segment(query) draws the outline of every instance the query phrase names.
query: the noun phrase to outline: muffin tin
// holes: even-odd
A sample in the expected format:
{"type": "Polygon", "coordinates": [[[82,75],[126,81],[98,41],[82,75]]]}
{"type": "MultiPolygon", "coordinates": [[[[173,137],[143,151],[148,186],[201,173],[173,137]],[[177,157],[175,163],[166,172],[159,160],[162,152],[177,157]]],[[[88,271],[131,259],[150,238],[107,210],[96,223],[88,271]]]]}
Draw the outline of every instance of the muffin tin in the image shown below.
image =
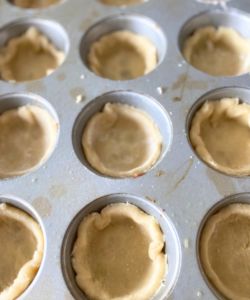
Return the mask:
{"type": "MultiPolygon", "coordinates": [[[[240,98],[244,90],[244,100],[248,101],[249,89],[241,89],[249,85],[249,75],[217,78],[204,74],[186,63],[180,51],[184,38],[196,28],[205,24],[225,25],[233,27],[249,38],[250,9],[248,0],[231,1],[221,6],[210,5],[193,0],[153,0],[140,4],[122,8],[105,5],[97,0],[67,0],[45,9],[22,9],[10,4],[7,0],[0,0],[0,44],[6,43],[7,38],[25,30],[22,24],[38,25],[60,49],[64,50],[67,55],[64,63],[51,75],[40,80],[17,84],[1,81],[1,95],[8,93],[20,93],[28,98],[31,93],[47,100],[53,107],[60,120],[60,134],[58,144],[51,157],[44,165],[34,172],[23,176],[1,181],[1,194],[10,194],[20,197],[29,203],[42,218],[47,236],[47,255],[39,277],[25,295],[25,299],[68,300],[73,298],[64,279],[61,264],[61,248],[67,228],[76,215],[89,203],[96,209],[92,201],[106,195],[126,192],[144,203],[146,212],[152,201],[164,211],[175,227],[174,233],[175,239],[181,242],[180,256],[182,260],[180,275],[169,299],[193,300],[197,298],[209,300],[217,299],[200,271],[196,245],[199,228],[204,216],[213,205],[226,196],[249,191],[249,178],[235,178],[221,174],[208,167],[196,157],[188,141],[188,115],[192,106],[191,114],[197,107],[193,105],[200,97],[209,91],[227,86],[234,96],[239,93],[240,98]],[[95,112],[99,108],[97,99],[104,94],[120,91],[132,101],[138,101],[127,91],[134,91],[151,112],[156,122],[169,115],[164,143],[170,146],[161,161],[148,173],[135,179],[114,179],[101,176],[95,173],[79,160],[75,146],[80,143],[79,134],[75,136],[73,128],[80,116],[91,106],[95,112]],[[153,72],[138,79],[127,81],[112,81],[97,76],[90,71],[86,65],[86,52],[92,40],[104,32],[119,28],[121,22],[127,28],[143,33],[155,42],[159,56],[159,64],[153,72]],[[157,113],[157,101],[162,105],[168,114],[157,113]],[[198,15],[194,21],[189,25],[185,22],[198,15]],[[9,24],[15,24],[15,29],[12,30],[9,24]]],[[[162,299],[155,295],[154,300],[162,299]]],[[[236,195],[235,201],[241,201],[236,195]]],[[[174,276],[171,270],[168,276],[174,276]]]]}

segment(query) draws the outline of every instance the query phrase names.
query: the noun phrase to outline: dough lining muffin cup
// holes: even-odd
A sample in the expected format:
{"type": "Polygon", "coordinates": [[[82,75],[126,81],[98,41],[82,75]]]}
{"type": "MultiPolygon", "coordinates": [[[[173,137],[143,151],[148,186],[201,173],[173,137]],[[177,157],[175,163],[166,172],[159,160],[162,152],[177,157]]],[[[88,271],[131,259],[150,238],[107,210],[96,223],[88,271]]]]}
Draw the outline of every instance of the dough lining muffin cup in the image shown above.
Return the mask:
{"type": "Polygon", "coordinates": [[[194,153],[198,158],[210,168],[218,172],[227,176],[238,178],[241,177],[246,177],[248,176],[244,176],[230,175],[219,170],[214,168],[202,159],[196,152],[191,142],[190,137],[190,131],[192,123],[192,121],[196,113],[202,106],[205,102],[210,101],[216,101],[225,98],[239,98],[240,102],[244,102],[250,104],[250,89],[246,87],[234,86],[230,86],[226,87],[223,87],[212,90],[206,93],[199,98],[193,105],[190,109],[187,116],[186,121],[186,129],[188,142],[194,153]]]}
{"type": "MultiPolygon", "coordinates": [[[[51,104],[48,101],[41,97],[35,94],[31,93],[7,93],[9,94],[0,95],[0,114],[4,113],[6,111],[20,107],[28,105],[32,105],[37,106],[47,111],[51,116],[53,118],[57,125],[57,134],[53,149],[50,153],[48,157],[39,165],[34,167],[31,171],[28,171],[28,172],[18,176],[24,176],[33,172],[34,172],[44,164],[50,157],[53,153],[57,146],[58,141],[60,133],[60,124],[58,116],[55,110],[51,104]]],[[[10,180],[16,177],[14,176],[12,177],[8,177],[0,180],[10,180]]]]}
{"type": "Polygon", "coordinates": [[[140,197],[129,194],[111,194],[99,198],[90,203],[81,210],[74,218],[69,225],[65,234],[61,250],[61,265],[64,278],[67,285],[73,297],[77,300],[87,300],[87,298],[77,285],[75,279],[75,274],[72,267],[71,260],[71,255],[74,243],[76,238],[78,227],[84,217],[95,211],[101,211],[106,206],[113,203],[129,203],[134,205],[146,213],[155,217],[160,226],[165,238],[165,252],[167,255],[168,271],[163,280],[163,283],[155,295],[152,300],[163,300],[170,295],[174,288],[180,272],[182,256],[180,243],[177,232],[170,218],[159,208],[151,202],[140,197]]]}
{"type": "Polygon", "coordinates": [[[113,32],[118,31],[124,30],[133,32],[139,35],[146,37],[156,47],[158,59],[158,63],[156,67],[162,62],[165,56],[167,49],[167,41],[165,36],[162,30],[155,21],[151,19],[141,15],[129,14],[118,14],[106,18],[102,20],[90,27],[84,35],[80,43],[80,55],[83,62],[89,69],[88,56],[91,46],[94,42],[98,41],[101,37],[113,32]]]}
{"type": "Polygon", "coordinates": [[[241,193],[230,195],[221,200],[212,206],[203,217],[198,230],[196,240],[196,256],[198,264],[198,266],[204,280],[211,291],[217,299],[222,300],[227,300],[214,286],[210,281],[205,273],[204,269],[203,268],[200,256],[200,241],[203,229],[205,225],[209,218],[218,212],[223,208],[231,204],[250,204],[250,193],[245,192],[247,193],[241,193]]]}
{"type": "MultiPolygon", "coordinates": [[[[204,11],[194,16],[187,20],[181,28],[179,34],[178,38],[178,42],[179,50],[184,60],[186,60],[183,54],[183,50],[184,44],[188,37],[190,37],[197,29],[202,28],[208,26],[212,26],[216,28],[221,26],[234,29],[242,36],[250,40],[250,34],[248,30],[250,23],[250,16],[246,13],[237,9],[231,8],[226,9],[228,10],[214,9],[204,11]]],[[[220,76],[223,77],[238,77],[246,74],[242,74],[237,76],[220,76]]],[[[201,71],[190,65],[190,66],[194,68],[200,72],[205,73],[201,71]]],[[[212,76],[211,75],[204,73],[208,76],[212,76]]]]}
{"type": "Polygon", "coordinates": [[[35,286],[42,274],[46,259],[47,249],[47,237],[45,228],[43,222],[41,218],[35,209],[27,202],[20,198],[16,196],[6,194],[2,194],[1,196],[0,194],[0,204],[5,203],[22,210],[32,217],[39,225],[41,229],[43,234],[44,244],[44,248],[43,257],[38,271],[34,278],[30,284],[27,288],[18,298],[18,300],[24,300],[35,286]]]}
{"type": "MultiPolygon", "coordinates": [[[[62,65],[66,58],[70,48],[70,44],[67,33],[61,25],[55,21],[37,18],[27,17],[29,18],[22,18],[15,21],[11,22],[0,28],[0,48],[5,46],[13,38],[18,37],[25,33],[29,28],[34,27],[46,37],[47,37],[50,42],[60,51],[64,53],[64,61],[60,64],[62,65]]],[[[50,73],[51,75],[56,69],[50,73]]],[[[59,65],[57,68],[61,67],[59,65]]]]}
{"type": "Polygon", "coordinates": [[[164,157],[169,150],[172,142],[173,133],[172,124],[169,116],[165,109],[151,97],[146,95],[137,93],[132,91],[127,91],[117,91],[109,92],[98,97],[93,100],[85,106],[78,116],[74,124],[72,134],[72,140],[74,151],[81,163],[91,171],[100,176],[108,177],[108,176],[101,174],[90,165],[85,156],[82,146],[82,137],[84,129],[89,119],[96,113],[101,111],[106,103],[120,103],[130,105],[142,110],[148,114],[153,120],[156,124],[159,129],[162,136],[163,140],[162,148],[160,156],[157,161],[151,169],[155,167],[164,157]]]}

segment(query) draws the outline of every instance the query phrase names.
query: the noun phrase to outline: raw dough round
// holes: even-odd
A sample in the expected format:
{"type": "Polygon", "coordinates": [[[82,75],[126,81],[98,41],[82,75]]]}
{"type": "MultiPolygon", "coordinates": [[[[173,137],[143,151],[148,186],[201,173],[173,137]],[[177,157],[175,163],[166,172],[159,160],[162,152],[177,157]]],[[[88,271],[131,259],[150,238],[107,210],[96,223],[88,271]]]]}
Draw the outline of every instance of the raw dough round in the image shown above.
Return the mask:
{"type": "Polygon", "coordinates": [[[101,173],[113,177],[123,177],[138,176],[148,171],[156,162],[161,154],[162,142],[162,137],[158,128],[150,116],[140,109],[127,105],[119,103],[107,103],[104,107],[102,112],[95,113],[88,122],[83,132],[82,145],[87,159],[91,166],[101,173]]]}
{"type": "Polygon", "coordinates": [[[200,256],[204,271],[211,282],[227,299],[238,300],[250,300],[250,271],[249,267],[250,255],[250,204],[232,204],[222,209],[208,220],[202,232],[200,243],[200,256]]]}
{"type": "Polygon", "coordinates": [[[207,26],[196,30],[193,35],[186,40],[183,49],[183,54],[186,60],[197,69],[214,76],[238,76],[250,72],[250,39],[245,38],[232,28],[222,27],[216,28],[211,26],[207,26]]]}
{"type": "Polygon", "coordinates": [[[100,213],[93,213],[84,218],[79,227],[78,232],[78,236],[74,246],[72,262],[76,275],[76,281],[79,286],[87,295],[90,299],[101,300],[149,300],[156,292],[160,286],[166,271],[166,257],[163,252],[164,242],[164,238],[160,228],[154,217],[147,215],[135,206],[127,203],[120,203],[107,206],[100,213]]]}
{"type": "Polygon", "coordinates": [[[24,174],[38,167],[46,160],[53,150],[57,139],[58,129],[58,125],[46,110],[34,105],[28,105],[6,111],[0,115],[0,178],[5,178],[24,174]]]}
{"type": "Polygon", "coordinates": [[[230,175],[243,176],[250,175],[250,121],[250,105],[246,103],[240,103],[239,99],[235,98],[226,98],[221,100],[205,102],[195,115],[192,121],[190,133],[190,139],[193,146],[198,155],[213,168],[230,175]]]}
{"type": "Polygon", "coordinates": [[[145,0],[101,0],[102,3],[107,5],[120,6],[126,6],[130,5],[137,4],[145,2],[145,0]]]}
{"type": "Polygon", "coordinates": [[[61,0],[12,0],[11,2],[15,5],[20,7],[23,8],[44,8],[57,3],[61,2],[61,0]]]}
{"type": "Polygon", "coordinates": [[[0,75],[3,80],[17,82],[29,81],[42,78],[50,74],[64,61],[65,57],[64,53],[56,49],[54,45],[50,42],[46,36],[38,31],[35,27],[30,27],[25,33],[20,36],[10,39],[5,47],[0,48],[0,75]]]}
{"type": "Polygon", "coordinates": [[[90,69],[95,73],[100,76],[114,80],[127,80],[134,79],[149,73],[157,66],[157,49],[148,38],[129,31],[116,31],[102,37],[97,41],[92,44],[88,56],[88,61],[90,69]]]}
{"type": "Polygon", "coordinates": [[[0,206],[0,253],[1,257],[0,262],[0,300],[13,300],[15,299],[26,290],[36,275],[42,261],[44,250],[44,240],[42,230],[36,221],[23,211],[17,208],[15,208],[7,204],[2,203],[0,206]]]}

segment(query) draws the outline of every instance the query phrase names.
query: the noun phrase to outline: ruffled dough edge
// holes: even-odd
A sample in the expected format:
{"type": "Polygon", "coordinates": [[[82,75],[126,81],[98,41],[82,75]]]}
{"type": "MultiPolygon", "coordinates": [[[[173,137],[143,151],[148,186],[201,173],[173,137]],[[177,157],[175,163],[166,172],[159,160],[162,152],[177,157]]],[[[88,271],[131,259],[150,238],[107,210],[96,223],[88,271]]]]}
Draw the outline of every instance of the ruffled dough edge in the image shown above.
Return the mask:
{"type": "Polygon", "coordinates": [[[37,243],[37,247],[35,251],[32,259],[23,265],[18,274],[12,285],[3,290],[0,294],[0,300],[11,300],[15,299],[23,293],[28,287],[35,277],[38,271],[42,261],[44,253],[44,238],[42,230],[37,222],[30,216],[22,210],[5,203],[0,203],[0,215],[8,217],[20,222],[29,229],[36,239],[37,243]]]}
{"type": "Polygon", "coordinates": [[[82,251],[86,246],[88,242],[87,235],[88,229],[93,225],[97,228],[104,229],[110,222],[110,217],[115,216],[125,216],[131,218],[136,223],[142,226],[144,230],[146,230],[151,240],[148,251],[150,259],[154,260],[154,268],[151,274],[150,280],[152,280],[154,284],[148,284],[131,294],[126,296],[113,298],[112,300],[147,300],[155,294],[160,287],[158,279],[160,277],[164,280],[164,275],[168,273],[167,253],[163,253],[164,245],[165,244],[164,237],[159,225],[154,217],[145,213],[135,205],[128,203],[117,203],[115,204],[111,204],[102,209],[101,213],[94,212],[85,217],[80,224],[78,230],[77,239],[74,245],[72,253],[72,264],[76,274],[76,280],[78,285],[91,299],[98,300],[110,300],[109,296],[103,291],[101,289],[91,277],[91,273],[86,267],[82,268],[82,264],[81,255],[82,251]]]}
{"type": "Polygon", "coordinates": [[[230,204],[226,206],[221,209],[216,213],[209,218],[204,227],[201,235],[199,245],[200,243],[200,258],[205,272],[208,277],[218,290],[228,298],[230,299],[245,300],[249,300],[249,298],[244,297],[240,297],[232,292],[230,288],[223,284],[223,283],[218,276],[212,267],[209,260],[208,245],[211,237],[216,229],[216,227],[219,223],[229,219],[232,215],[236,214],[246,216],[250,218],[250,204],[242,204],[236,203],[234,204],[230,204]]]}

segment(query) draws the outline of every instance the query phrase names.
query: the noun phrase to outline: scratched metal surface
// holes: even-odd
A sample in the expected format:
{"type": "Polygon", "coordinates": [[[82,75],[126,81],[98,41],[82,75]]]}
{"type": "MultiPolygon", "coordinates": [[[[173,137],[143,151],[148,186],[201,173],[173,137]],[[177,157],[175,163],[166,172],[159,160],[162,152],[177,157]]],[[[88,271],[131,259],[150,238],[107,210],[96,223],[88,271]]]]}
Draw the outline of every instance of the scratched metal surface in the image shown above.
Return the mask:
{"type": "MultiPolygon", "coordinates": [[[[70,50],[65,62],[49,77],[29,83],[15,84],[0,81],[0,93],[15,92],[33,92],[45,98],[53,105],[59,116],[61,129],[59,142],[52,156],[45,165],[33,173],[22,177],[0,182],[0,194],[13,194],[32,204],[44,221],[48,239],[48,250],[44,270],[39,280],[27,298],[31,300],[67,300],[72,299],[63,280],[60,264],[60,248],[67,226],[78,211],[89,202],[102,195],[119,192],[127,192],[153,199],[164,209],[176,226],[181,242],[188,238],[189,248],[182,247],[183,260],[181,273],[176,287],[169,299],[182,300],[192,300],[198,298],[210,300],[215,299],[202,277],[198,268],[195,249],[196,235],[202,218],[210,207],[226,195],[250,190],[249,180],[228,177],[212,170],[198,160],[190,148],[185,133],[185,125],[187,113],[194,102],[203,94],[211,89],[227,85],[247,85],[250,79],[249,74],[238,78],[213,78],[194,69],[184,62],[179,50],[177,41],[180,28],[186,20],[201,11],[214,8],[214,6],[198,3],[193,0],[152,0],[144,4],[123,8],[105,6],[94,0],[66,0],[62,4],[41,10],[25,10],[12,6],[5,0],[0,0],[0,26],[22,17],[36,17],[54,20],[62,24],[69,36],[70,50]],[[136,179],[115,180],[102,177],[92,173],[81,164],[74,153],[71,140],[71,132],[75,119],[84,106],[94,98],[106,92],[119,89],[128,89],[149,94],[160,102],[169,112],[173,124],[174,134],[171,150],[157,167],[146,175],[136,179]],[[116,82],[100,78],[91,73],[81,61],[79,53],[79,44],[84,33],[91,25],[105,17],[121,13],[137,13],[154,19],[164,31],[168,44],[167,52],[161,65],[149,75],[132,81],[116,82]],[[86,95],[85,101],[77,104],[74,97],[81,92],[86,95]],[[165,93],[159,94],[157,87],[164,87],[165,93]]],[[[249,0],[230,1],[228,5],[250,12],[249,0]]]]}

